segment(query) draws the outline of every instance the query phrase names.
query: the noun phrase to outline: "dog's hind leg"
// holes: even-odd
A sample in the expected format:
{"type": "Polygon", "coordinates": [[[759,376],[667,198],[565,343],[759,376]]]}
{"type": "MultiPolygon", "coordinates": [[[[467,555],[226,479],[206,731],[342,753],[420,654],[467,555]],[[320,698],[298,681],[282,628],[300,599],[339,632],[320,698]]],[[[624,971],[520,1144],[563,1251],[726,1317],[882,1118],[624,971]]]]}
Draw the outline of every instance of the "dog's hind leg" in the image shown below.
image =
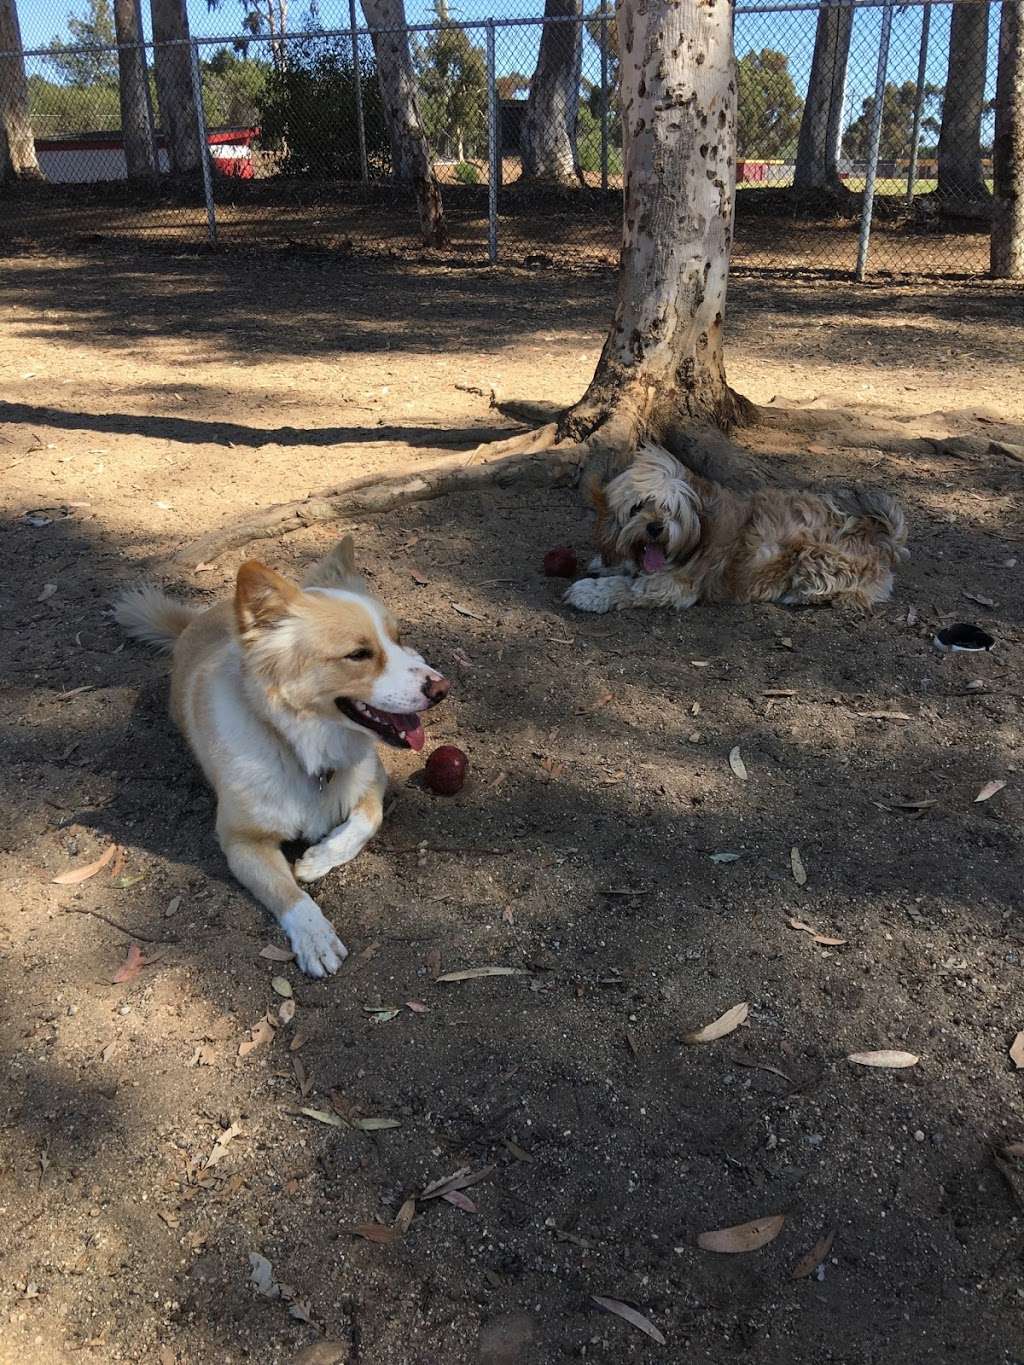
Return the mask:
{"type": "Polygon", "coordinates": [[[255,837],[219,828],[220,841],[232,873],[276,918],[285,934],[301,970],[311,977],[322,977],[338,970],[348,951],[314,900],[299,887],[277,841],[272,837],[255,837]]]}

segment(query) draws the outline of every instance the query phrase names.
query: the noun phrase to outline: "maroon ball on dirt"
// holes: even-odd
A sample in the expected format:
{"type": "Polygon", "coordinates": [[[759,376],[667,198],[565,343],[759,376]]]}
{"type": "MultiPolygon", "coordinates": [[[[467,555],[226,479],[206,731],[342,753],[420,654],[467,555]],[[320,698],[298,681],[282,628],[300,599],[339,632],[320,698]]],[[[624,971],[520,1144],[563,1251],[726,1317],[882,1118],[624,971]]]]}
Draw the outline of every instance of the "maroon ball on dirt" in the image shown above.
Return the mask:
{"type": "Polygon", "coordinates": [[[465,753],[455,746],[446,745],[438,748],[431,753],[425,765],[425,777],[426,785],[437,794],[454,795],[462,788],[468,768],[468,759],[465,753]]]}
{"type": "Polygon", "coordinates": [[[572,578],[577,574],[578,564],[576,553],[571,547],[563,546],[556,546],[545,554],[543,560],[543,571],[545,576],[560,578],[572,578]]]}

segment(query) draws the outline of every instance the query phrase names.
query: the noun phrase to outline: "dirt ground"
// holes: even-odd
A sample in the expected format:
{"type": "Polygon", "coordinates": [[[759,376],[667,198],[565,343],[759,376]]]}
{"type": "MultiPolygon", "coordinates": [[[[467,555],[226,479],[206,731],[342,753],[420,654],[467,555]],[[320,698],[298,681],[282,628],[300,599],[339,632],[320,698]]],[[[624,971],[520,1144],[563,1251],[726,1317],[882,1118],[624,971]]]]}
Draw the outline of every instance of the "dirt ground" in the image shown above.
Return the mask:
{"type": "Polygon", "coordinates": [[[591,375],[610,308],[611,277],[368,266],[327,257],[96,255],[8,258],[0,278],[3,828],[0,844],[0,1216],[0,1362],[134,1361],[168,1365],[347,1361],[362,1365],[545,1365],[558,1361],[792,1365],[1008,1365],[1024,1361],[1024,1175],[994,1154],[1024,1136],[1021,1080],[1008,1053],[1023,1020],[1021,685],[1024,464],[986,449],[991,439],[1022,443],[1021,292],[979,287],[874,289],[745,280],[732,291],[728,361],[734,385],[781,416],[740,436],[775,478],[884,485],[907,505],[913,549],[892,603],[865,619],[760,606],[581,618],[538,569],[546,547],[588,542],[576,494],[493,490],[258,543],[248,551],[294,574],[349,529],[375,586],[454,687],[427,736],[467,750],[472,778],[456,798],[432,797],[418,781],[419,757],[388,754],[395,800],[381,835],[354,864],[316,889],[353,954],[337,978],[318,984],[259,954],[281,937],[229,876],[213,837],[213,803],[166,714],[167,662],[121,640],[107,610],[117,588],[148,575],[201,602],[228,592],[241,550],[194,574],[170,562],[192,537],[255,508],[366,473],[462,459],[476,440],[511,428],[483,395],[568,403],[591,375]],[[409,1230],[385,1245],[351,1233],[358,1225],[392,1226],[407,1198],[465,1167],[485,1177],[454,1200],[420,1200],[409,1230]],[[698,1234],[775,1215],[786,1219],[770,1245],[736,1256],[701,1249],[698,1234]],[[930,643],[937,624],[976,619],[997,637],[991,655],[940,655],[930,643]],[[702,1047],[681,1040],[741,1001],[751,1008],[742,1028],[702,1047]],[[856,1067],[847,1054],[893,1047],[921,1058],[905,1071],[856,1067]],[[668,1343],[599,1308],[595,1294],[634,1305],[668,1343]],[[115,846],[113,861],[77,886],[52,881],[115,846]],[[793,1267],[828,1233],[835,1241],[817,1269],[796,1280],[793,1267]],[[293,990],[294,1020],[249,1032],[282,1005],[280,976],[293,990]],[[444,984],[439,973],[484,965],[517,973],[444,984]],[[290,1286],[273,1298],[250,1285],[251,1254],[266,1257],[264,1287],[290,1286]],[[148,961],[131,980],[112,983],[134,942],[148,961]],[[793,918],[844,944],[818,944],[793,918]]]}

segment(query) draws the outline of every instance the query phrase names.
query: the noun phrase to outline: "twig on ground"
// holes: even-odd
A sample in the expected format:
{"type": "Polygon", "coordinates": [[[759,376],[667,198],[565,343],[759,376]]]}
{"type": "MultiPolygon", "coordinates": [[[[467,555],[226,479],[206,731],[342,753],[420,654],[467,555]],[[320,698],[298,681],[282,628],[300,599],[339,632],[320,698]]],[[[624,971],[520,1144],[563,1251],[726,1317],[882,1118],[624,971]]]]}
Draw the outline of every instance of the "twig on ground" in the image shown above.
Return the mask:
{"type": "Polygon", "coordinates": [[[148,935],[125,925],[99,911],[83,907],[67,906],[64,913],[76,913],[91,916],[100,920],[130,937],[142,942],[175,944],[179,942],[179,938],[160,935],[148,935]]]}

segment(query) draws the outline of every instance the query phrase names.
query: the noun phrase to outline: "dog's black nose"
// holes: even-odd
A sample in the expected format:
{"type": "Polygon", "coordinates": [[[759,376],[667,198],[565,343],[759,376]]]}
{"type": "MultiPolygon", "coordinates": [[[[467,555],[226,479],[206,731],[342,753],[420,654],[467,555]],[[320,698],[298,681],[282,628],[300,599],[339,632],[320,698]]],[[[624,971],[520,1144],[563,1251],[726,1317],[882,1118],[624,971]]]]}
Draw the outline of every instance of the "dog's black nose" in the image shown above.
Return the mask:
{"type": "Polygon", "coordinates": [[[647,525],[646,531],[648,538],[652,540],[656,540],[662,535],[663,529],[662,524],[658,522],[652,522],[647,525]]]}
{"type": "Polygon", "coordinates": [[[428,678],[424,682],[421,690],[431,705],[435,705],[442,701],[448,694],[450,687],[450,681],[442,677],[440,678],[428,678]]]}

